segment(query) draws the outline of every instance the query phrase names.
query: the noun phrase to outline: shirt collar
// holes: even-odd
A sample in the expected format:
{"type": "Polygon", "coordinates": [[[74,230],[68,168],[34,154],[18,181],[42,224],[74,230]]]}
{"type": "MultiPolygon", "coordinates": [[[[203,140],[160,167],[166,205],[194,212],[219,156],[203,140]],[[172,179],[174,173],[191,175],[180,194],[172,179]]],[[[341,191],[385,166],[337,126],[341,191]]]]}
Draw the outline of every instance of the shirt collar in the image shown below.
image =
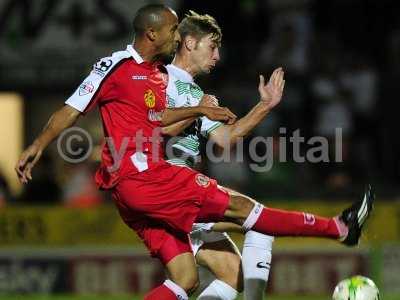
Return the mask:
{"type": "Polygon", "coordinates": [[[167,67],[168,71],[172,73],[173,76],[180,80],[184,82],[190,83],[194,83],[194,80],[192,76],[186,71],[172,64],[169,64],[167,67]]]}
{"type": "Polygon", "coordinates": [[[140,55],[133,47],[132,45],[128,45],[126,50],[128,51],[136,62],[138,64],[140,64],[144,62],[143,58],[140,55]]]}

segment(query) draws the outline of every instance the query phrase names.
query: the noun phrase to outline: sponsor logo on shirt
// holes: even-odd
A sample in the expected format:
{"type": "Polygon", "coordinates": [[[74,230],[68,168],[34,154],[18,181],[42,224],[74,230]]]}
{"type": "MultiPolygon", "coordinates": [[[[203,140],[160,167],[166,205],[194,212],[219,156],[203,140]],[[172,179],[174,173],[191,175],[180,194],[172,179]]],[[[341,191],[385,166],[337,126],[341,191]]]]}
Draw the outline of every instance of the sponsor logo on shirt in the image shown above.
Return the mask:
{"type": "Polygon", "coordinates": [[[94,88],[94,87],[91,81],[86,81],[81,84],[79,88],[79,96],[83,96],[93,92],[94,88]]]}
{"type": "Polygon", "coordinates": [[[206,187],[205,188],[209,186],[210,184],[210,179],[206,176],[202,174],[197,174],[195,178],[197,184],[202,187],[206,187]]]}
{"type": "Polygon", "coordinates": [[[144,99],[145,103],[148,108],[154,108],[155,106],[155,100],[156,102],[155,96],[152,90],[150,89],[148,89],[144,94],[144,99]]]}
{"type": "Polygon", "coordinates": [[[148,112],[148,118],[149,120],[154,122],[157,121],[161,121],[162,117],[162,111],[155,111],[154,109],[150,109],[148,112]]]}
{"type": "Polygon", "coordinates": [[[93,72],[97,74],[102,77],[104,77],[106,72],[107,72],[112,65],[113,63],[111,59],[103,59],[99,61],[94,65],[94,67],[93,72]]]}
{"type": "Polygon", "coordinates": [[[147,80],[147,76],[145,75],[133,75],[132,78],[132,80],[147,80]]]}

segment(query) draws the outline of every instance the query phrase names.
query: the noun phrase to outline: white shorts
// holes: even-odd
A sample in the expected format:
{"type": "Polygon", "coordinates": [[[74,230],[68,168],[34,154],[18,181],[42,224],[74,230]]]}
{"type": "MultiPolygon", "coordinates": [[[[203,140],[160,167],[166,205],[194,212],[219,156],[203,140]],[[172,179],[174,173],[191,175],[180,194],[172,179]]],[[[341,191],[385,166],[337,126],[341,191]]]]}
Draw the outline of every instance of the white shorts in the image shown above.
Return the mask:
{"type": "Polygon", "coordinates": [[[192,228],[192,232],[190,234],[190,239],[193,253],[195,257],[202,245],[207,243],[211,243],[223,240],[231,241],[228,234],[224,232],[217,232],[211,231],[211,229],[215,223],[194,223],[192,228]]]}

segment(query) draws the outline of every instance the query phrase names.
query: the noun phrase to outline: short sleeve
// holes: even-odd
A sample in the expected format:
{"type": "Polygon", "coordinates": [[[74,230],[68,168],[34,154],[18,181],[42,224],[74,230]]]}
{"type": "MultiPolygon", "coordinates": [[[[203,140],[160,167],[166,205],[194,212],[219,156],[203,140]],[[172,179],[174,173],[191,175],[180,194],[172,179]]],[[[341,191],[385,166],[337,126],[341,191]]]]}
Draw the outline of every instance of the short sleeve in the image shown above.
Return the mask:
{"type": "Polygon", "coordinates": [[[201,130],[201,134],[205,137],[207,138],[212,131],[213,131],[222,125],[224,124],[222,123],[217,121],[213,121],[204,116],[200,119],[202,120],[201,130]]]}
{"type": "Polygon", "coordinates": [[[82,82],[72,95],[66,100],[65,104],[69,105],[81,112],[86,113],[92,109],[103,99],[107,97],[107,93],[111,90],[111,75],[116,68],[122,61],[117,62],[110,58],[104,58],[97,62],[94,66],[91,72],[82,82]]]}
{"type": "Polygon", "coordinates": [[[178,104],[179,96],[178,92],[175,85],[175,83],[176,79],[170,70],[169,66],[167,66],[168,76],[168,84],[166,89],[167,101],[167,107],[170,108],[179,107],[179,102],[178,104]]]}

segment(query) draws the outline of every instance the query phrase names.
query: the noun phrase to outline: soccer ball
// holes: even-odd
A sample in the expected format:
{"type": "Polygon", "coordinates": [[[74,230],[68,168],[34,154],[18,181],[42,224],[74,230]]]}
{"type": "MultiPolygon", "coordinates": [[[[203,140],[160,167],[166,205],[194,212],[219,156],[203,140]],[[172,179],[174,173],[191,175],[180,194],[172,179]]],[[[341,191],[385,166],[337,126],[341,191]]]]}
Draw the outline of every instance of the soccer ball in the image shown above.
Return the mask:
{"type": "Polygon", "coordinates": [[[366,277],[360,276],[356,276],[340,281],[335,288],[332,298],[334,300],[380,300],[379,292],[378,288],[372,280],[366,277]]]}

